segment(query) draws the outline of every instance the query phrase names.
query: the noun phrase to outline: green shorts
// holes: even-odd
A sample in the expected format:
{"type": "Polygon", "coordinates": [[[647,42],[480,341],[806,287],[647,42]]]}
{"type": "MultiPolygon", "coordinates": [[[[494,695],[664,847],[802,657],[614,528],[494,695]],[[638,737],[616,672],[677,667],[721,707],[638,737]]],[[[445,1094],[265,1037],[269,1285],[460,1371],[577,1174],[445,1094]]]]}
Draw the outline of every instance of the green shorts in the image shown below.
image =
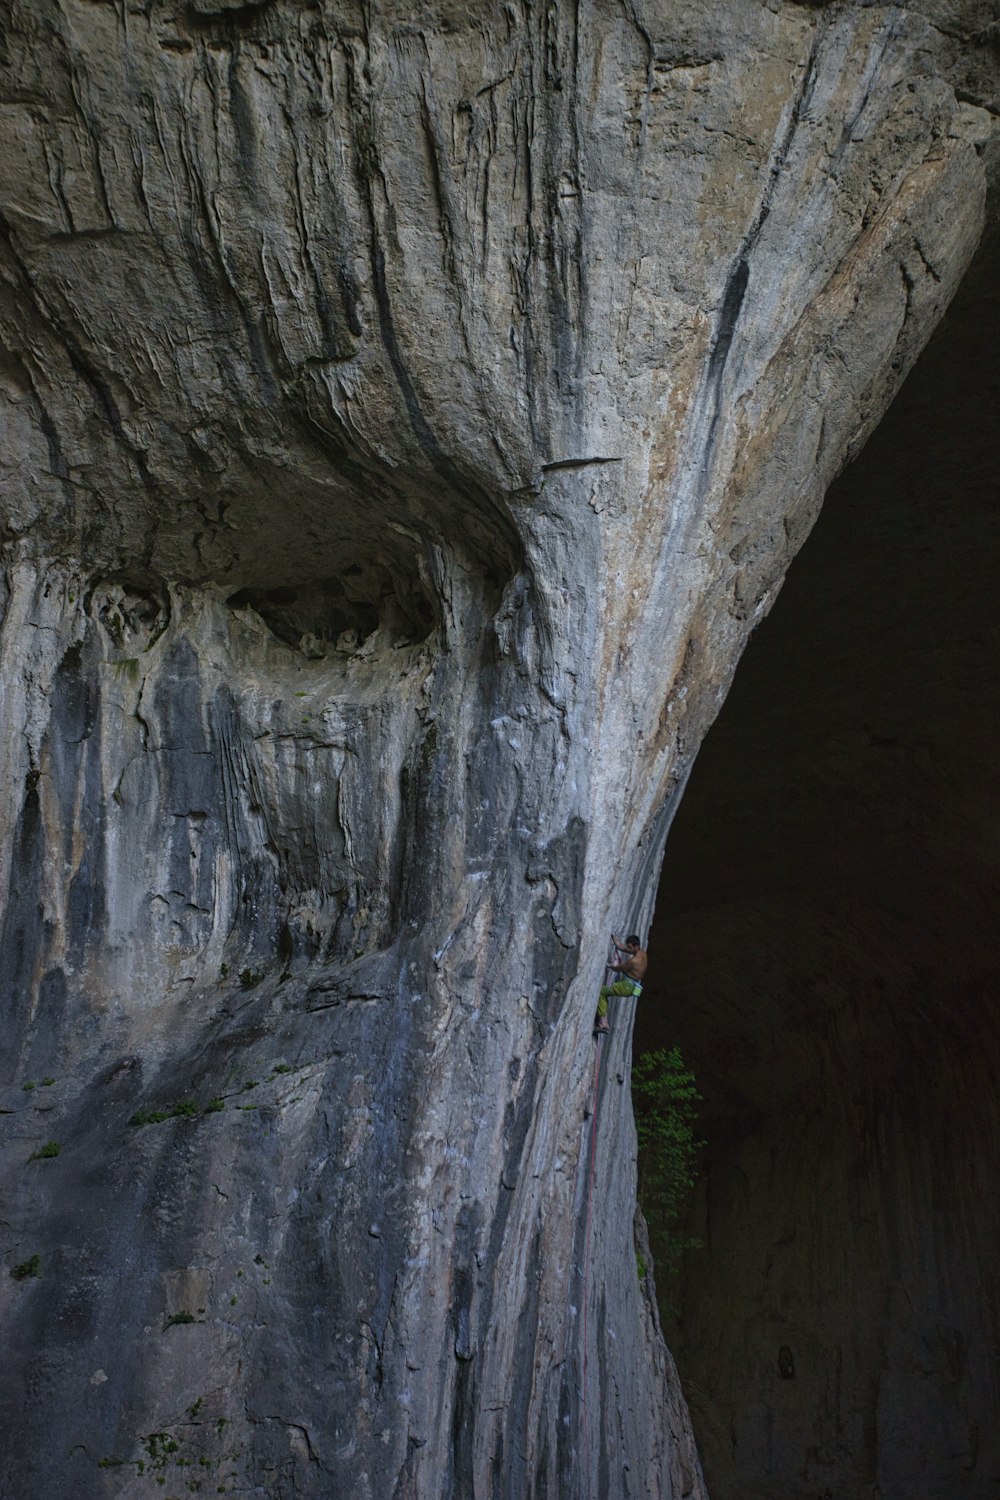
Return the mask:
{"type": "Polygon", "coordinates": [[[598,1015],[604,1017],[608,1011],[608,997],[612,996],[619,997],[633,996],[637,998],[642,994],[642,984],[636,981],[625,979],[603,987],[600,992],[598,1007],[598,1015]]]}

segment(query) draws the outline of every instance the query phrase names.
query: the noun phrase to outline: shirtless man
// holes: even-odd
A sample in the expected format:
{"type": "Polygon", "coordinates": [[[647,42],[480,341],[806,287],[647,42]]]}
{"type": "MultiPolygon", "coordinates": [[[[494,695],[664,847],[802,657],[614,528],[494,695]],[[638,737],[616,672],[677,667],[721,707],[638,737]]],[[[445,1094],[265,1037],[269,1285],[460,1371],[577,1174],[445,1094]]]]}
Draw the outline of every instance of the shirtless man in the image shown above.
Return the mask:
{"type": "Polygon", "coordinates": [[[596,1032],[605,1032],[609,1029],[608,1016],[608,997],[613,996],[620,997],[631,996],[638,997],[642,990],[642,981],[647,970],[648,960],[646,951],[641,948],[638,935],[628,935],[623,945],[612,933],[612,942],[618,955],[623,961],[613,963],[608,967],[625,977],[601,988],[595,1027],[596,1032]]]}

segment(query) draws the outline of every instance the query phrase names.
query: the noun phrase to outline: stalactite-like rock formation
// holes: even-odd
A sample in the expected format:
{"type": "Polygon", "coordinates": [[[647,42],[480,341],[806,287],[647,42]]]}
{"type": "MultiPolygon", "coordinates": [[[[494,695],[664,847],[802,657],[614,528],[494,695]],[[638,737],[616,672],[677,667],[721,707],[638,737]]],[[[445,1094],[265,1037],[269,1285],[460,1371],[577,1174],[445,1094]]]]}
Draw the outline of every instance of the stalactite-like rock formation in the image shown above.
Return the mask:
{"type": "Polygon", "coordinates": [[[270,1497],[673,1496],[703,1493],[685,1417],[634,1253],[628,1008],[620,1010],[602,1064],[592,1224],[587,1211],[591,1021],[609,924],[648,921],[667,823],[691,758],[832,477],[870,431],[949,300],[978,241],[988,194],[994,39],[981,5],[433,5],[12,0],[0,57],[0,379],[5,427],[0,880],[4,1093],[4,1275],[3,1494],[139,1497],[204,1470],[215,1483],[270,1497]]]}

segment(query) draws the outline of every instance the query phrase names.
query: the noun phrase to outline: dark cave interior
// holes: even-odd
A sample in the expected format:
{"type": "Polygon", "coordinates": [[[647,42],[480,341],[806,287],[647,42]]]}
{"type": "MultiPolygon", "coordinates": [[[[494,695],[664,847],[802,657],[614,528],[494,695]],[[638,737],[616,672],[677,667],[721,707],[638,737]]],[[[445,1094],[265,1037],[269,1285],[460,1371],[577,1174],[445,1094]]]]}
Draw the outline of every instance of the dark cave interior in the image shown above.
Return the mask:
{"type": "Polygon", "coordinates": [[[830,490],[821,517],[745,655],[726,703],[699,756],[670,837],[650,940],[650,978],[636,1021],[635,1050],[678,1043],[703,1092],[706,1147],[691,1228],[704,1247],[687,1253],[666,1337],[677,1358],[714,1500],[995,1500],[1000,1491],[1000,1023],[1000,929],[995,908],[1000,864],[995,584],[1000,494],[996,416],[1000,386],[1000,235],[982,247],[945,319],[866,448],[830,490]]]}

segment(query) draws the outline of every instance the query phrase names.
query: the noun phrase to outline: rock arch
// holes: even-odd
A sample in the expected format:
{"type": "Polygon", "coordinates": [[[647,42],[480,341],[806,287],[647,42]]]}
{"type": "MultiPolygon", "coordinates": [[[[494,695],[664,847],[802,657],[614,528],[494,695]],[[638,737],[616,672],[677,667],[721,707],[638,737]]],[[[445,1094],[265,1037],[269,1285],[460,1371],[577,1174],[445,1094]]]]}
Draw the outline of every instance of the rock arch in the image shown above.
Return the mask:
{"type": "Polygon", "coordinates": [[[689,783],[666,860],[654,933],[655,978],[637,1037],[663,1032],[680,1041],[709,1101],[708,1175],[696,1218],[707,1248],[690,1257],[673,1338],[688,1386],[713,1497],[791,1494],[989,1496],[996,1489],[996,1202],[988,1184],[996,1176],[997,940],[994,918],[996,797],[990,724],[996,715],[991,559],[996,553],[997,245],[984,246],[941,327],[862,455],[831,490],[818,526],[791,571],[781,601],[753,644],[689,783]]]}
{"type": "Polygon", "coordinates": [[[2,392],[11,441],[4,485],[0,851],[8,1263],[40,1271],[5,1281],[4,1486],[20,1495],[135,1495],[190,1454],[270,1495],[535,1496],[573,1491],[583,1467],[580,1399],[590,1403],[590,1466],[609,1497],[697,1491],[700,1481],[653,1310],[634,1275],[632,1129],[625,1088],[630,1018],[611,1039],[598,1170],[608,1188],[583,1289],[576,1263],[592,1009],[611,920],[649,911],[668,818],[694,752],[832,477],[869,432],[946,306],[980,238],[991,167],[995,58],[977,7],[707,3],[681,18],[660,5],[179,3],[15,0],[4,20],[0,205],[2,392]],[[35,1138],[58,1130],[64,1149],[24,1172],[35,1138]],[[103,617],[87,611],[93,578],[120,581],[103,617]],[[581,1393],[582,1299],[593,1344],[581,1393]]]}

